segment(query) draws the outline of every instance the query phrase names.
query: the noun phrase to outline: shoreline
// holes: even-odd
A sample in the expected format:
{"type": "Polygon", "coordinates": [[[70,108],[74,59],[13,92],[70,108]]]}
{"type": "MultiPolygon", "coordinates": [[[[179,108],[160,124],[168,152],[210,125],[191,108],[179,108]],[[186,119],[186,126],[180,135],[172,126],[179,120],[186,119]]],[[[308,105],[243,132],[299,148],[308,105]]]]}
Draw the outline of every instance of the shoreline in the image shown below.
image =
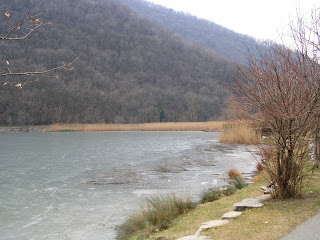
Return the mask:
{"type": "MultiPolygon", "coordinates": [[[[280,201],[273,199],[262,202],[266,205],[260,209],[256,209],[245,211],[244,214],[237,219],[230,220],[230,224],[211,230],[205,231],[202,236],[207,236],[211,239],[222,240],[238,238],[238,240],[257,239],[265,240],[272,239],[281,239],[289,234],[289,233],[303,222],[320,212],[319,194],[320,184],[319,185],[320,171],[316,170],[308,187],[304,189],[303,197],[298,199],[288,199],[284,201],[280,201]]],[[[179,216],[167,229],[149,234],[147,230],[141,230],[129,237],[130,240],[137,239],[161,239],[168,240],[179,239],[185,236],[195,235],[194,234],[202,223],[210,221],[214,219],[220,219],[225,212],[231,211],[234,203],[241,201],[246,198],[256,198],[263,193],[260,188],[268,183],[266,172],[259,172],[253,179],[253,183],[231,195],[223,197],[217,200],[211,202],[198,205],[195,209],[186,214],[179,216]]]]}

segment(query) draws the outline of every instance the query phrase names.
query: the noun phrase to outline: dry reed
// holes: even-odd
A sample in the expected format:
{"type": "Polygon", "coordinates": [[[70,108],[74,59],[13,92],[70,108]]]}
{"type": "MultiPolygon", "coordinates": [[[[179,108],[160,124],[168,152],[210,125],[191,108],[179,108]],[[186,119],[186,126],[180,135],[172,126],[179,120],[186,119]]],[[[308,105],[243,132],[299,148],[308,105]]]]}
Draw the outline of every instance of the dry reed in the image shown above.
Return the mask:
{"type": "Polygon", "coordinates": [[[129,124],[54,124],[47,127],[44,131],[49,132],[75,131],[220,131],[227,122],[219,121],[212,121],[208,122],[177,122],[155,123],[129,124]]]}
{"type": "Polygon", "coordinates": [[[229,123],[225,125],[224,126],[219,141],[222,143],[233,143],[251,145],[259,144],[261,140],[261,135],[252,125],[247,122],[243,121],[239,121],[241,122],[229,123]]]}

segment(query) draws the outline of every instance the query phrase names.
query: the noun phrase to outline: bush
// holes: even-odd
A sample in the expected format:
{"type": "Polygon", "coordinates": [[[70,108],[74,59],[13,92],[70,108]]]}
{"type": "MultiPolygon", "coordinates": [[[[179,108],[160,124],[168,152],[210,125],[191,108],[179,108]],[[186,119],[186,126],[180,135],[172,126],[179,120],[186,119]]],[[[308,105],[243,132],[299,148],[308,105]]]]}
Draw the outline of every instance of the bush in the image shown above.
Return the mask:
{"type": "Polygon", "coordinates": [[[149,233],[159,231],[168,228],[172,220],[179,215],[187,212],[194,208],[195,204],[191,200],[187,199],[186,201],[173,195],[168,195],[164,196],[157,196],[146,199],[146,208],[142,209],[138,212],[131,215],[127,221],[119,228],[118,235],[118,239],[128,239],[130,235],[131,235],[143,229],[147,229],[149,233]]]}

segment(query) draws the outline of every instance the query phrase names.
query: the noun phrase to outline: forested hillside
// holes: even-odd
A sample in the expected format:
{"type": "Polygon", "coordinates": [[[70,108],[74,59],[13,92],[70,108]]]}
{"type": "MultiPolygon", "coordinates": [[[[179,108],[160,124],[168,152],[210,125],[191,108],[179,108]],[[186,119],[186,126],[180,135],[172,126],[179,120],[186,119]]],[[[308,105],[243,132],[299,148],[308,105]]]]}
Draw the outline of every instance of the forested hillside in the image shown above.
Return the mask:
{"type": "MultiPolygon", "coordinates": [[[[65,62],[71,61],[81,54],[80,58],[74,65],[74,70],[62,73],[53,73],[51,78],[41,78],[36,82],[23,85],[22,88],[8,84],[0,86],[0,125],[9,125],[65,123],[128,123],[170,121],[204,121],[217,119],[220,115],[227,92],[225,86],[235,72],[233,63],[212,50],[185,43],[181,38],[154,24],[146,18],[140,16],[117,0],[52,0],[48,1],[34,0],[3,0],[1,4],[3,9],[11,13],[12,18],[8,24],[14,24],[14,16],[26,16],[25,1],[31,13],[39,13],[46,9],[45,18],[55,22],[30,39],[19,41],[8,41],[0,40],[0,72],[7,71],[6,61],[10,61],[10,69],[16,71],[31,71],[47,69],[65,62]]],[[[6,17],[1,15],[0,34],[4,35],[6,28],[6,17]]],[[[1,78],[2,83],[8,80],[1,78]]],[[[24,81],[23,77],[17,81],[24,81]]]]}
{"type": "MultiPolygon", "coordinates": [[[[178,34],[191,43],[196,43],[208,48],[211,48],[221,55],[240,63],[246,61],[245,52],[246,54],[248,49],[254,51],[257,47],[264,48],[264,46],[261,42],[257,42],[254,38],[241,34],[235,32],[224,27],[204,19],[200,19],[187,13],[179,12],[142,0],[120,0],[131,8],[131,9],[140,14],[147,17],[158,25],[169,29],[173,32],[178,34]]],[[[230,17],[227,12],[225,18],[230,17]]]]}

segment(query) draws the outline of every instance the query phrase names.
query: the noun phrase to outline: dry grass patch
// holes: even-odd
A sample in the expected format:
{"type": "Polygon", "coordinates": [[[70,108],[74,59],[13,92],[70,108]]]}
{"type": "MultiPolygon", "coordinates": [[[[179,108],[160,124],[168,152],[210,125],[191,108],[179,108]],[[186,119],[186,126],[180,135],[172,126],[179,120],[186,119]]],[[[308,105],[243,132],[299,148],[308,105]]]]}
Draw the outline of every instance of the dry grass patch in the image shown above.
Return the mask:
{"type": "Polygon", "coordinates": [[[129,124],[54,124],[47,127],[44,131],[50,132],[73,131],[220,131],[227,122],[223,121],[213,121],[209,122],[177,122],[155,123],[129,124]]]}
{"type": "Polygon", "coordinates": [[[224,125],[219,141],[222,143],[233,143],[251,145],[259,144],[261,141],[261,135],[250,123],[243,121],[237,121],[239,122],[232,123],[228,123],[224,125]]]}

